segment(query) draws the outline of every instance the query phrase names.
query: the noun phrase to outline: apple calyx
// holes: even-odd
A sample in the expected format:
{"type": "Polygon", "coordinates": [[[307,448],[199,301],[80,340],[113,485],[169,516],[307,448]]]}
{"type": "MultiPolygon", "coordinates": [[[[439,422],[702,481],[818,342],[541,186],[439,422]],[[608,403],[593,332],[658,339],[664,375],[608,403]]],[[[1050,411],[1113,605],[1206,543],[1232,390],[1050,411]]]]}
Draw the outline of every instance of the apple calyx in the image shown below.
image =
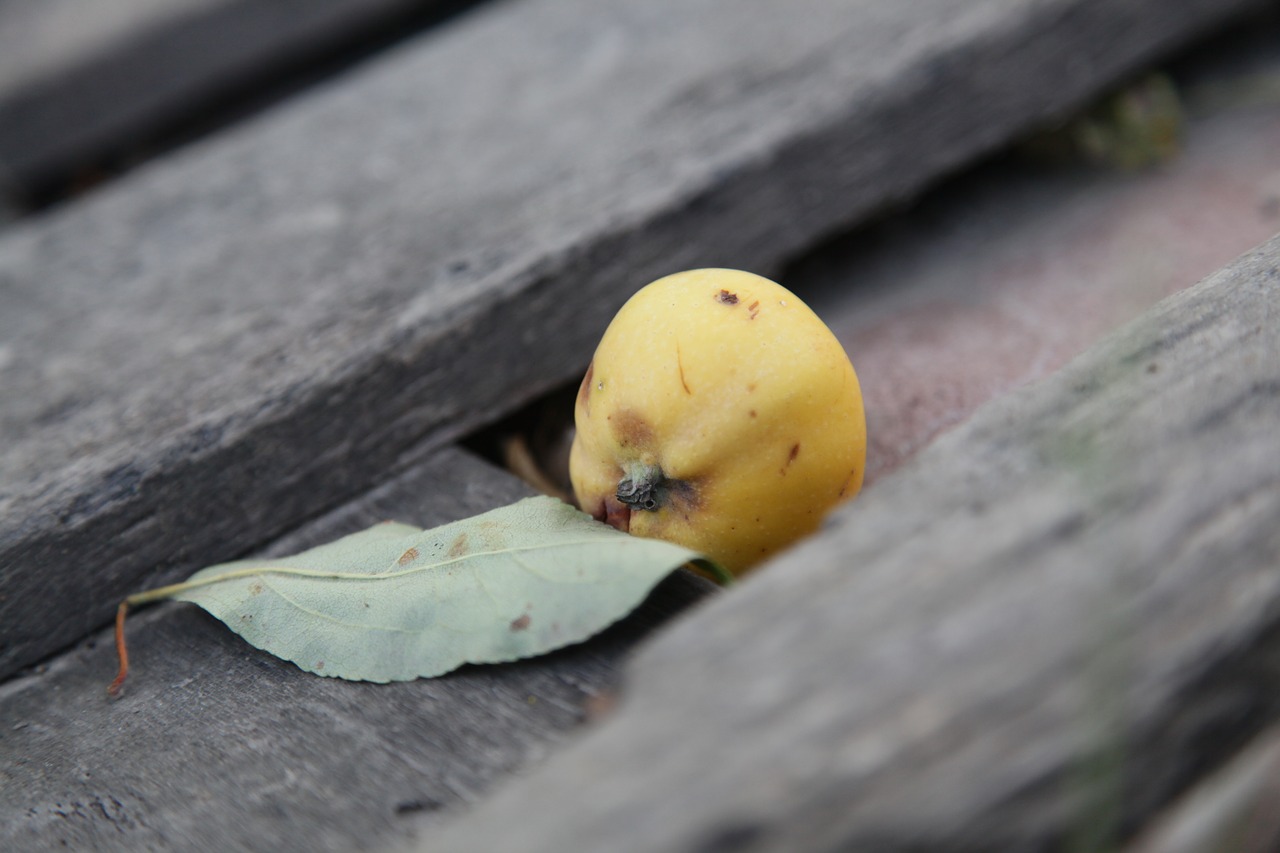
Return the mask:
{"type": "Polygon", "coordinates": [[[669,481],[658,465],[637,463],[626,467],[624,476],[619,482],[616,492],[616,499],[632,509],[654,512],[666,504],[669,487],[669,481]]]}

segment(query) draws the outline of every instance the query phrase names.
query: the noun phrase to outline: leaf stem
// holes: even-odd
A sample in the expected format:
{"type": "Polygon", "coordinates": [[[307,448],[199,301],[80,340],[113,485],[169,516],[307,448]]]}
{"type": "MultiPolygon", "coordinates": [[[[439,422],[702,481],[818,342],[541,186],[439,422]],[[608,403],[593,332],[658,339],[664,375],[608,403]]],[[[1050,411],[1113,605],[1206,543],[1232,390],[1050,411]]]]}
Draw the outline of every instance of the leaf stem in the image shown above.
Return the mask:
{"type": "Polygon", "coordinates": [[[121,693],[121,689],[129,671],[129,663],[124,631],[125,621],[129,605],[129,599],[120,603],[117,612],[115,627],[116,648],[119,661],[119,667],[117,675],[107,689],[108,695],[117,699],[121,693]]]}
{"type": "Polygon", "coordinates": [[[119,665],[117,674],[107,689],[108,695],[116,699],[121,695],[123,684],[129,672],[129,662],[125,632],[125,621],[130,606],[142,605],[165,599],[182,592],[232,579],[263,574],[269,572],[278,572],[303,575],[332,576],[337,573],[312,572],[302,569],[269,566],[243,569],[151,589],[128,596],[118,607],[115,625],[115,642],[119,665]]]}

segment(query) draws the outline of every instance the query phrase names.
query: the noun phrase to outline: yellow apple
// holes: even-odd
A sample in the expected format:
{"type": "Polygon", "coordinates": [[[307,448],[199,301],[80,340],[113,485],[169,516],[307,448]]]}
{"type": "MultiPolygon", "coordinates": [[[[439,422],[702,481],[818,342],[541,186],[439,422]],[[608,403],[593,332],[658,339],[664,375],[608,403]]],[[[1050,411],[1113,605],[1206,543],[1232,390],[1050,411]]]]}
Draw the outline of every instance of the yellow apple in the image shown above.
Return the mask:
{"type": "Polygon", "coordinates": [[[702,269],[673,274],[642,288],[622,308],[607,329],[582,382],[575,406],[576,437],[571,450],[570,475],[581,509],[635,535],[665,539],[698,550],[737,574],[817,528],[826,512],[861,490],[867,436],[859,381],[842,346],[820,319],[796,296],[778,284],[751,273],[725,269],[702,269]]]}

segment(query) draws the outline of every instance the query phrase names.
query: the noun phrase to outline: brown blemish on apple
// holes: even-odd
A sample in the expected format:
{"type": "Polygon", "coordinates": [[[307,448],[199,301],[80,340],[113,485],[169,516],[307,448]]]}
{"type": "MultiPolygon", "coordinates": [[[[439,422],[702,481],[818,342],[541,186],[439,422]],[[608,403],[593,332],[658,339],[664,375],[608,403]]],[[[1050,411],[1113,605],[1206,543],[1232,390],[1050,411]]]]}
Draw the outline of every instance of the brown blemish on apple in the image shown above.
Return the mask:
{"type": "Polygon", "coordinates": [[[458,535],[452,544],[447,555],[448,558],[457,558],[463,556],[467,553],[468,543],[468,538],[465,532],[458,535]]]}
{"type": "Polygon", "coordinates": [[[749,319],[754,320],[759,312],[759,301],[757,300],[749,305],[748,307],[749,313],[750,311],[749,319]]]}
{"type": "Polygon", "coordinates": [[[592,508],[584,505],[580,507],[583,511],[588,513],[594,520],[602,522],[606,521],[607,514],[605,502],[602,500],[596,503],[592,508]]]}
{"type": "Polygon", "coordinates": [[[691,395],[692,392],[687,383],[683,367],[680,346],[678,341],[676,342],[677,356],[677,364],[680,381],[685,393],[691,395]]]}
{"type": "Polygon", "coordinates": [[[792,445],[786,462],[780,470],[781,475],[785,476],[788,468],[794,463],[800,451],[800,444],[797,443],[792,445]]]}
{"type": "Polygon", "coordinates": [[[578,403],[583,407],[584,413],[589,415],[589,400],[591,392],[594,362],[592,361],[588,366],[578,392],[578,403]]]}
{"type": "Polygon", "coordinates": [[[644,418],[632,410],[625,409],[608,416],[615,437],[621,447],[646,447],[653,444],[653,431],[644,418]]]}
{"type": "Polygon", "coordinates": [[[855,467],[850,473],[843,484],[838,494],[838,497],[844,497],[852,484],[858,473],[858,469],[855,467]]]}
{"type": "Polygon", "coordinates": [[[608,496],[603,503],[603,518],[598,519],[623,532],[630,532],[631,508],[619,501],[614,496],[608,496]]]}
{"type": "Polygon", "coordinates": [[[737,295],[722,288],[715,297],[716,301],[726,305],[733,305],[737,304],[739,300],[737,295]]]}
{"type": "Polygon", "coordinates": [[[749,415],[752,419],[757,417],[757,411],[753,409],[749,411],[749,415]]]}
{"type": "Polygon", "coordinates": [[[746,386],[749,393],[753,393],[757,387],[755,383],[750,383],[746,386]]]}
{"type": "Polygon", "coordinates": [[[690,514],[700,509],[702,505],[701,490],[697,481],[669,479],[664,484],[664,506],[687,521],[690,514]]]}
{"type": "Polygon", "coordinates": [[[398,565],[403,566],[413,561],[420,555],[416,548],[409,548],[397,561],[398,565]]]}
{"type": "Polygon", "coordinates": [[[511,632],[519,632],[527,629],[531,623],[531,619],[530,614],[526,613],[511,622],[509,627],[511,632]]]}

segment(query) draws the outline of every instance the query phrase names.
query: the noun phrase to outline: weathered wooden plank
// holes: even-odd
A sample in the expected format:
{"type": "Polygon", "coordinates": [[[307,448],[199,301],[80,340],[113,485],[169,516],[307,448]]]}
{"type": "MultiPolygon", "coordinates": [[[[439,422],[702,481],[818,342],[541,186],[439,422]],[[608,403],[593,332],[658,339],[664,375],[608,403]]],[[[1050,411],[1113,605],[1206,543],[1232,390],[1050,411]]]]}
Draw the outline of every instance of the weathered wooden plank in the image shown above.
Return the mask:
{"type": "Polygon", "coordinates": [[[428,850],[725,850],[1105,850],[1207,769],[1219,764],[1280,713],[1280,330],[1280,240],[1279,236],[1196,287],[1170,298],[1048,379],[989,405],[839,514],[835,524],[663,634],[635,657],[617,716],[422,844],[428,850]]]}
{"type": "Polygon", "coordinates": [[[1280,849],[1280,727],[1273,727],[1254,740],[1231,762],[1185,795],[1127,850],[1131,853],[1259,853],[1280,849]]]}
{"type": "MultiPolygon", "coordinates": [[[[103,690],[113,671],[114,647],[106,631],[54,660],[39,673],[0,686],[0,847],[6,850],[166,850],[241,849],[294,851],[376,849],[482,795],[493,781],[536,762],[590,713],[592,702],[606,702],[622,657],[642,634],[707,591],[711,584],[683,571],[660,586],[640,611],[587,643],[522,664],[467,668],[437,680],[385,685],[360,684],[316,677],[248,646],[197,608],[173,604],[135,614],[128,628],[135,669],[123,698],[112,702],[103,690]]],[[[445,450],[353,504],[273,544],[271,553],[294,552],[394,516],[430,526],[514,500],[525,490],[510,477],[460,451],[445,450]]]]}
{"type": "Polygon", "coordinates": [[[0,243],[0,338],[5,344],[0,429],[0,675],[47,654],[110,619],[110,599],[239,552],[376,481],[408,445],[442,442],[580,371],[606,321],[635,286],[675,268],[720,263],[766,271],[815,236],[915,187],[1250,2],[1243,0],[932,0],[819,4],[797,16],[790,4],[703,0],[641,4],[574,0],[496,4],[367,68],[337,86],[143,172],[63,213],[13,229],[0,243]],[[45,605],[37,611],[23,604],[38,593],[45,605]]]}
{"type": "Polygon", "coordinates": [[[446,0],[45,0],[36,3],[0,0],[0,190],[31,192],[109,157],[130,156],[129,146],[151,142],[156,135],[201,115],[235,96],[259,98],[279,81],[272,78],[292,72],[399,22],[439,15],[465,4],[446,0]]]}

